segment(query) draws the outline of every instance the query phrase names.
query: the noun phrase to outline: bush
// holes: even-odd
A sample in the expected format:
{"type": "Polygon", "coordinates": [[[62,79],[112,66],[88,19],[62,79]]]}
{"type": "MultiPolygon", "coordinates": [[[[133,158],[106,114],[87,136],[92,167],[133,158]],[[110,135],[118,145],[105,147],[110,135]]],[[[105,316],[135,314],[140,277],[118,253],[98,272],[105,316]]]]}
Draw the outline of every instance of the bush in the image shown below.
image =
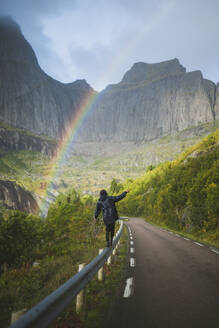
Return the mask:
{"type": "Polygon", "coordinates": [[[40,243],[43,236],[43,225],[40,219],[22,212],[18,211],[10,211],[0,219],[0,255],[1,253],[0,261],[1,269],[3,264],[7,264],[11,268],[15,268],[25,263],[28,263],[34,261],[34,252],[36,245],[40,243]]]}

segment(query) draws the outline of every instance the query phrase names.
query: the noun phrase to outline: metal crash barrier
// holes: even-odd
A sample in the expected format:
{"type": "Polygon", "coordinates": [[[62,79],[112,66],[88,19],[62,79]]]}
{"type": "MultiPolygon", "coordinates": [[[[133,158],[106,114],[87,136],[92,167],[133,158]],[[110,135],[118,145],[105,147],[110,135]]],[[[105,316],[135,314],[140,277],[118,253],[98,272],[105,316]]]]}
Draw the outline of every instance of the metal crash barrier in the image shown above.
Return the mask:
{"type": "Polygon", "coordinates": [[[120,227],[113,241],[113,244],[111,248],[107,248],[100,250],[100,254],[95,258],[91,262],[85,266],[80,268],[80,271],[71,278],[52,293],[49,295],[38,304],[24,314],[11,325],[10,328],[41,328],[46,327],[62,312],[87,284],[94,276],[98,271],[98,279],[102,280],[103,276],[103,272],[102,268],[105,262],[109,264],[111,263],[111,253],[115,254],[115,249],[119,246],[119,241],[123,228],[123,220],[120,220],[120,227]]]}

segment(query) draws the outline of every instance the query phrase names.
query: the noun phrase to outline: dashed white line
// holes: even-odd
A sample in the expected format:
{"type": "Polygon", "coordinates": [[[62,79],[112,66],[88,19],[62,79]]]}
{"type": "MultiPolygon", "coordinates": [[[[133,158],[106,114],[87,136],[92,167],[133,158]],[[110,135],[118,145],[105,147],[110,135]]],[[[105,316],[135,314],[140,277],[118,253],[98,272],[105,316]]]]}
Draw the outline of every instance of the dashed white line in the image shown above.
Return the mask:
{"type": "Polygon", "coordinates": [[[216,250],[212,248],[210,248],[211,250],[212,251],[218,254],[219,254],[219,251],[216,250]]]}
{"type": "Polygon", "coordinates": [[[135,267],[135,258],[131,257],[130,260],[130,267],[135,267]]]}
{"type": "Polygon", "coordinates": [[[196,244],[202,247],[205,246],[197,242],[193,242],[196,244]]]}
{"type": "Polygon", "coordinates": [[[130,241],[130,244],[133,245],[135,243],[132,241],[130,241]]]}
{"type": "Polygon", "coordinates": [[[123,297],[126,298],[130,297],[133,292],[133,280],[134,280],[132,276],[131,278],[129,278],[126,280],[126,284],[124,292],[123,297]]]}
{"type": "Polygon", "coordinates": [[[130,253],[134,253],[134,248],[132,246],[130,249],[130,253]]]}
{"type": "Polygon", "coordinates": [[[133,238],[134,237],[130,236],[130,240],[133,240],[133,238]]]}

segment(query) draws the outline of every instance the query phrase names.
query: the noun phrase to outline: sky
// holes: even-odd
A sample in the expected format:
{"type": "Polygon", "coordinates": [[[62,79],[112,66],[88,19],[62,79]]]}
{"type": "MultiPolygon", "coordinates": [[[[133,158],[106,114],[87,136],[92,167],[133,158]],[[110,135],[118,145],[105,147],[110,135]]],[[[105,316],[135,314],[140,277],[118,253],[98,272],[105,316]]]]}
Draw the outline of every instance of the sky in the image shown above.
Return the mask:
{"type": "Polygon", "coordinates": [[[19,24],[25,37],[34,49],[40,66],[47,74],[64,83],[72,82],[78,79],[85,79],[96,91],[101,91],[108,85],[120,82],[123,76],[136,62],[155,63],[177,58],[187,71],[201,70],[204,77],[216,83],[219,81],[219,44],[218,40],[219,22],[219,0],[72,0],[0,0],[0,15],[9,15],[19,24]]]}

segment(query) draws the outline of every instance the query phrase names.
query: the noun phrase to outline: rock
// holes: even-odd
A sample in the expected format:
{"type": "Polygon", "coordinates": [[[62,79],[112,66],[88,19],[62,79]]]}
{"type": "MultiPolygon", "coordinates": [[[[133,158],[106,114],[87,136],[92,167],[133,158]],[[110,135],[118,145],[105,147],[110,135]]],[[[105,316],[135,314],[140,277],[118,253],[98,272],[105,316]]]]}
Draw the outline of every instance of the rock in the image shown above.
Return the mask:
{"type": "Polygon", "coordinates": [[[150,65],[142,63],[135,64],[131,70],[127,72],[121,82],[115,85],[110,85],[103,91],[99,95],[91,110],[91,114],[86,127],[83,132],[82,140],[99,141],[127,141],[138,142],[151,140],[204,123],[210,122],[214,121],[215,86],[213,82],[203,79],[201,72],[197,71],[186,73],[184,69],[175,58],[174,60],[158,64],[150,65]]]}
{"type": "Polygon", "coordinates": [[[217,83],[216,90],[216,94],[215,99],[216,97],[214,110],[215,112],[215,119],[218,120],[219,120],[219,83],[217,83]]]}
{"type": "Polygon", "coordinates": [[[16,150],[29,150],[35,152],[39,152],[44,155],[51,157],[56,153],[57,146],[57,142],[46,140],[45,138],[37,137],[39,136],[28,135],[27,132],[12,128],[0,127],[0,149],[7,151],[16,150]]]}
{"type": "Polygon", "coordinates": [[[178,59],[175,58],[175,59],[168,61],[163,62],[154,64],[149,64],[141,62],[135,63],[132,67],[124,76],[121,82],[122,83],[137,83],[145,81],[151,82],[168,76],[182,73],[186,73],[186,69],[180,64],[178,59]]]}
{"type": "MultiPolygon", "coordinates": [[[[219,117],[219,86],[208,80],[204,79],[200,71],[196,71],[187,73],[185,68],[180,64],[179,60],[175,59],[159,63],[149,64],[141,62],[135,63],[118,84],[110,85],[97,96],[92,107],[78,139],[82,143],[107,142],[116,143],[120,146],[122,142],[138,143],[154,139],[192,127],[196,127],[201,124],[213,121],[219,117]]],[[[79,80],[72,83],[63,84],[53,79],[43,72],[39,65],[33,50],[22,34],[20,27],[10,17],[0,17],[0,120],[13,126],[28,130],[38,135],[45,135],[59,140],[64,137],[69,124],[80,107],[89,98],[98,94],[89,86],[85,80],[79,80]]],[[[26,149],[28,145],[21,135],[11,134],[5,145],[16,148],[26,149]]],[[[49,152],[49,146],[47,150],[43,148],[45,144],[37,142],[36,148],[43,152],[49,152]]],[[[104,149],[97,147],[94,151],[104,153],[104,149]]],[[[30,143],[31,150],[36,140],[30,143]]],[[[3,139],[1,143],[4,148],[3,139]]]]}
{"type": "Polygon", "coordinates": [[[0,114],[0,120],[17,127],[29,130],[39,135],[44,135],[56,138],[60,138],[65,134],[66,128],[72,120],[74,115],[83,102],[85,98],[93,94],[94,90],[89,86],[85,80],[81,80],[66,84],[61,83],[53,79],[43,72],[38,63],[37,59],[33,50],[22,34],[19,26],[9,17],[0,17],[0,114]]]}
{"type": "Polygon", "coordinates": [[[24,212],[37,214],[39,209],[38,205],[36,201],[30,192],[25,190],[15,183],[16,182],[0,180],[0,203],[8,209],[19,210],[24,212]]]}
{"type": "Polygon", "coordinates": [[[179,60],[176,59],[158,64],[152,64],[136,63],[124,76],[121,82],[115,85],[110,85],[100,93],[92,108],[90,117],[87,121],[87,125],[83,130],[83,134],[80,140],[89,141],[125,141],[140,142],[154,139],[204,123],[210,122],[214,121],[215,86],[213,82],[203,79],[201,72],[197,71],[186,73],[184,68],[180,65],[179,60]]]}

